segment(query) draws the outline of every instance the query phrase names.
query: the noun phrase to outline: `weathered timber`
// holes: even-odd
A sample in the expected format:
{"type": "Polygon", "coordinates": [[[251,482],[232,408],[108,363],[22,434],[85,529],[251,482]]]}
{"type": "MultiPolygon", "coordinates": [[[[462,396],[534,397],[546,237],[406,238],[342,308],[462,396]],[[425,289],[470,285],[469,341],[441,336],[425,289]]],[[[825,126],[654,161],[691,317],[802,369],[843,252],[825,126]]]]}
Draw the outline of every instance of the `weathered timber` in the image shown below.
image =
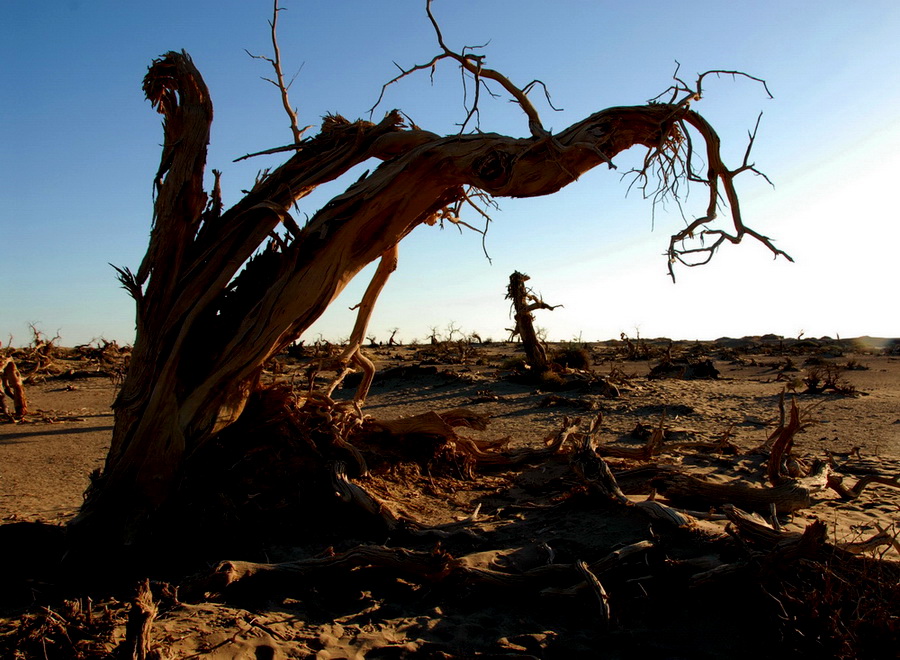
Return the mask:
{"type": "Polygon", "coordinates": [[[828,471],[827,465],[821,463],[816,473],[804,479],[785,481],[777,487],[765,488],[743,484],[723,484],[715,483],[681,472],[670,472],[658,475],[650,483],[670,500],[690,502],[708,506],[732,504],[743,509],[768,513],[773,504],[779,514],[791,512],[811,507],[815,500],[815,495],[821,492],[826,486],[828,471]]]}
{"type": "Polygon", "coordinates": [[[881,475],[867,475],[860,478],[854,486],[850,487],[843,484],[844,475],[834,474],[829,474],[827,482],[828,487],[838,493],[843,500],[847,501],[851,501],[859,498],[866,487],[872,484],[879,484],[900,489],[900,475],[889,477],[881,475]]]}
{"type": "MultiPolygon", "coordinates": [[[[328,556],[272,564],[241,561],[225,561],[220,563],[207,575],[190,584],[186,590],[194,598],[228,592],[259,593],[269,597],[306,588],[316,581],[335,579],[338,575],[359,574],[360,569],[382,570],[424,584],[436,584],[452,579],[454,583],[462,582],[470,585],[509,589],[523,589],[534,593],[574,595],[588,586],[580,577],[579,568],[574,564],[551,563],[549,557],[536,546],[482,551],[456,557],[436,546],[433,552],[377,545],[361,545],[344,552],[328,556]],[[507,561],[515,554],[517,562],[507,561]]],[[[631,557],[645,553],[655,547],[651,541],[641,541],[618,549],[592,562],[585,562],[585,567],[594,577],[610,573],[631,557]]]]}

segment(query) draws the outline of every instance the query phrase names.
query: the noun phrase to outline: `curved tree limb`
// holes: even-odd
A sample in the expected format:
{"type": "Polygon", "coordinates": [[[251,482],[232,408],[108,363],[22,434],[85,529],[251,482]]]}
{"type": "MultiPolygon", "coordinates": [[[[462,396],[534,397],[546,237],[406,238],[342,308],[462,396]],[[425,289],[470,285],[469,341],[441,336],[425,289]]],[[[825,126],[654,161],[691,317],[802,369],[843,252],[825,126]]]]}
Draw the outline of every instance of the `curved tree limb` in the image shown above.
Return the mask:
{"type": "Polygon", "coordinates": [[[710,261],[717,249],[726,241],[735,244],[740,243],[744,236],[748,235],[760,242],[773,253],[775,257],[782,256],[793,263],[793,258],[787,253],[775,247],[770,238],[746,226],[742,219],[739,199],[734,184],[734,178],[739,174],[748,170],[756,172],[755,168],[747,163],[755,134],[755,129],[741,167],[730,171],[721,160],[720,140],[712,126],[700,115],[693,111],[687,111],[681,120],[698,131],[707,146],[708,174],[705,182],[709,188],[709,199],[705,215],[695,219],[685,228],[671,237],[668,251],[670,276],[675,279],[672,266],[676,261],[690,267],[706,264],[710,261]],[[735,233],[731,234],[723,230],[706,228],[708,224],[716,219],[721,185],[728,204],[735,233]],[[712,244],[696,248],[683,248],[685,240],[697,238],[704,244],[707,237],[714,237],[712,244]],[[688,255],[706,255],[698,261],[688,261],[688,255]]]}
{"type": "Polygon", "coordinates": [[[378,297],[391,274],[396,270],[398,262],[399,246],[395,244],[387,249],[382,255],[378,266],[364,294],[361,302],[357,305],[358,313],[356,321],[347,346],[337,360],[339,375],[329,385],[327,392],[329,397],[347,374],[346,365],[351,362],[360,367],[364,373],[364,377],[358,388],[354,401],[361,405],[365,400],[374,377],[374,364],[361,353],[362,344],[366,335],[366,331],[378,297]]]}

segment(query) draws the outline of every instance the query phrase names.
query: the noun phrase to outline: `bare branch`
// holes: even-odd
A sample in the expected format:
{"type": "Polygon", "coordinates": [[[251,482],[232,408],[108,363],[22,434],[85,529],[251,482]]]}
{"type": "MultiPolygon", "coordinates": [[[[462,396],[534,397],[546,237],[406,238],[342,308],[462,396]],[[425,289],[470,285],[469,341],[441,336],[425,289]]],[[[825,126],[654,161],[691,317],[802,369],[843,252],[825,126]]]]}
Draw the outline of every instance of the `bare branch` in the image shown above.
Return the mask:
{"type": "MultiPolygon", "coordinates": [[[[260,55],[255,55],[245,50],[250,57],[264,60],[273,66],[276,76],[275,80],[263,77],[265,81],[269,82],[279,89],[282,103],[285,111],[288,116],[295,146],[302,142],[304,132],[311,126],[300,129],[296,109],[291,106],[288,90],[298,74],[295,74],[290,83],[285,84],[282,68],[280,50],[277,38],[277,27],[278,13],[287,9],[278,7],[278,0],[273,1],[273,17],[269,23],[271,30],[271,39],[273,48],[274,58],[260,55]]],[[[263,153],[276,153],[272,151],[263,153]]]]}
{"type": "MultiPolygon", "coordinates": [[[[540,138],[548,137],[549,133],[544,129],[538,113],[524,91],[516,86],[505,76],[497,71],[483,67],[485,56],[466,53],[474,47],[466,47],[460,52],[453,51],[446,44],[438,23],[431,9],[432,0],[426,0],[426,13],[433,27],[439,46],[443,52],[433,57],[429,62],[406,69],[401,68],[401,73],[393,79],[384,84],[377,100],[370,110],[370,116],[382,101],[387,87],[418,71],[430,69],[432,76],[438,62],[445,59],[455,60],[460,66],[464,76],[467,71],[474,78],[474,95],[473,102],[461,127],[462,132],[471,120],[478,113],[479,92],[482,86],[493,96],[483,79],[492,80],[500,84],[503,88],[523,110],[528,118],[529,129],[533,137],[540,138]]],[[[529,90],[540,81],[534,81],[525,88],[529,90]]]]}
{"type": "MultiPolygon", "coordinates": [[[[775,247],[769,238],[744,225],[741,215],[739,200],[733,182],[736,175],[744,171],[755,169],[747,164],[750,146],[745,156],[744,165],[736,170],[729,170],[722,162],[719,147],[719,138],[710,124],[698,114],[689,110],[685,115],[684,120],[700,133],[706,143],[709,163],[708,177],[706,182],[709,187],[709,200],[706,215],[696,219],[684,229],[671,237],[668,253],[669,259],[669,272],[674,281],[673,263],[677,261],[689,267],[707,263],[721,244],[726,241],[736,244],[741,242],[744,235],[749,235],[767,247],[777,257],[781,255],[793,263],[793,258],[785,252],[775,247]],[[716,219],[719,187],[721,185],[730,210],[735,233],[730,234],[722,230],[700,229],[716,219]],[[686,249],[682,247],[685,240],[698,237],[703,243],[706,237],[716,237],[711,245],[698,248],[686,249]],[[696,262],[685,261],[685,255],[706,253],[706,258],[696,262]]],[[[755,134],[755,129],[751,136],[751,147],[755,134]]]]}
{"type": "Polygon", "coordinates": [[[716,75],[718,78],[722,75],[729,75],[734,79],[741,77],[760,83],[763,87],[770,100],[774,98],[769,89],[765,80],[748,74],[742,71],[724,70],[709,70],[699,75],[695,87],[696,91],[695,94],[699,100],[702,96],[702,83],[704,78],[709,75],[716,75]]]}
{"type": "MultiPolygon", "coordinates": [[[[293,143],[293,144],[276,147],[248,154],[235,159],[231,162],[239,162],[256,156],[267,155],[289,151],[299,151],[298,143],[293,143]]],[[[308,125],[301,130],[301,133],[305,133],[313,125],[308,125]]]]}
{"type": "Polygon", "coordinates": [[[561,108],[557,108],[553,103],[548,89],[546,85],[543,81],[536,79],[531,82],[522,89],[522,92],[527,95],[535,85],[540,85],[544,92],[545,98],[548,104],[554,111],[561,112],[565,109],[561,108]]]}

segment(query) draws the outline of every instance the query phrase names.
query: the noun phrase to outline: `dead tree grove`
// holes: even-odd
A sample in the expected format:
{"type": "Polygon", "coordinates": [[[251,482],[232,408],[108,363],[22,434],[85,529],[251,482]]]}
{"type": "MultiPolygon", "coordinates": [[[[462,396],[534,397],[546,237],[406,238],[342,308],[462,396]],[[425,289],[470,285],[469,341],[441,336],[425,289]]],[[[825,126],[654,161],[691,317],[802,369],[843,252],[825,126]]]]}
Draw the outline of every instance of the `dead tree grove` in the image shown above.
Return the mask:
{"type": "MultiPolygon", "coordinates": [[[[547,131],[527,94],[537,83],[520,88],[484,64],[484,56],[448,49],[434,21],[441,53],[426,65],[409,69],[402,76],[447,60],[459,65],[477,92],[488,80],[504,89],[526,114],[530,136],[523,138],[480,132],[441,136],[408,124],[396,109],[375,122],[326,116],[317,134],[289,146],[292,153],[282,165],[264,174],[236,205],[223,210],[220,175],[215,169],[212,191],[203,188],[213,110],[211,94],[187,52],[169,52],[152,63],[142,85],[147,98],[164,119],[162,156],[156,177],[152,228],[146,255],[137,269],[119,268],[120,280],[136,302],[136,336],[129,370],[114,405],[115,427],[105,466],[88,491],[80,515],[69,527],[75,537],[136,542],[177,487],[185,461],[240,418],[268,360],[299,339],[361,269],[377,259],[382,262],[360,308],[360,319],[339,362],[371,369],[359,352],[372,304],[397,262],[398,243],[419,225],[459,221],[460,208],[489,197],[532,197],[552,194],[598,165],[612,168],[616,155],[638,145],[648,151],[637,181],[652,195],[676,194],[689,180],[708,187],[708,208],[670,239],[668,261],[695,265],[709,260],[723,242],[739,243],[747,234],[786,258],[767,238],[744,225],[734,181],[737,174],[755,170],[747,157],[735,170],[727,168],[720,157],[719,138],[712,126],[692,108],[708,75],[722,72],[703,73],[692,86],[678,79],[665,98],[642,105],[602,109],[555,134],[547,131]],[[380,164],[329,202],[300,227],[290,208],[323,184],[335,180],[355,165],[374,160],[380,164]],[[712,227],[722,200],[726,200],[732,230],[712,227]],[[707,171],[695,170],[700,154],[707,171]]],[[[366,398],[362,387],[355,403],[366,398]]]]}

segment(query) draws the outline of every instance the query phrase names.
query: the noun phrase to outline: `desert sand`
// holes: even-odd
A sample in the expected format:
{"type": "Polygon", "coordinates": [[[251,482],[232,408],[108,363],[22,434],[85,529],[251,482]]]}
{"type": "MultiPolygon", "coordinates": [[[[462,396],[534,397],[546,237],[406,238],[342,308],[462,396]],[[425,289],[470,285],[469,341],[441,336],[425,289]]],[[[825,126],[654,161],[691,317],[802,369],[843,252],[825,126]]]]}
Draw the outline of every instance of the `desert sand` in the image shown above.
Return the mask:
{"type": "MultiPolygon", "coordinates": [[[[440,581],[395,572],[386,577],[371,567],[254,596],[203,590],[198,597],[189,577],[183,575],[181,597],[166,599],[161,578],[153,587],[161,610],[153,626],[153,642],[161,658],[721,657],[793,657],[819,649],[819,657],[894,657],[898,636],[896,571],[876,574],[886,590],[873,596],[893,619],[893,636],[869,640],[860,616],[840,610],[845,640],[822,624],[849,599],[867,597],[849,587],[830,595],[810,582],[807,598],[822,598],[817,614],[761,588],[746,590],[747,562],[762,565],[776,550],[734,546],[721,505],[679,502],[625,477],[636,468],[677,469],[719,484],[766,485],[764,445],[779,423],[779,398],[797,401],[803,423],[791,453],[805,469],[822,459],[851,486],[868,475],[900,476],[900,359],[896,342],[869,340],[788,340],[770,336],[711,342],[642,342],[638,354],[619,341],[585,345],[593,373],[617,390],[550,391],[508,378],[521,349],[510,343],[368,347],[379,371],[363,413],[381,421],[465,407],[491,419],[485,431],[462,429],[460,436],[503,445],[509,451],[540,448],[572,418],[602,419],[596,433],[608,464],[632,503],[652,499],[694,514],[679,530],[605,505],[571,470],[572,446],[527,465],[475,470],[475,475],[431,474],[414,465],[371,476],[369,491],[429,527],[459,523],[466,540],[429,541],[421,550],[442,548],[474,570],[483,568],[519,576],[539,566],[590,563],[637,543],[652,543],[655,550],[599,576],[608,592],[609,616],[575,576],[559,585],[488,587],[476,580],[440,581]],[[710,358],[719,377],[685,378],[684,370],[650,378],[668,348],[671,356],[696,364],[710,358]],[[664,430],[662,447],[645,461],[621,455],[643,447],[649,432],[664,430]],[[713,571],[740,564],[743,572],[724,588],[713,571]],[[711,555],[690,556],[695,537],[708,540],[711,555]],[[823,370],[834,375],[839,388],[818,391],[823,370]],[[662,584],[653,566],[673,566],[672,583],[662,584]],[[778,613],[772,618],[757,609],[762,601],[778,613]],[[708,571],[716,587],[707,589],[702,576],[708,571]]],[[[116,377],[110,367],[62,350],[53,367],[25,380],[30,413],[22,421],[0,423],[0,531],[20,523],[66,524],[77,512],[91,472],[101,467],[111,438],[116,377]]],[[[30,598],[4,604],[0,626],[0,656],[29,657],[39,649],[49,657],[102,657],[124,639],[128,595],[123,593],[59,594],[32,581],[30,598]]],[[[817,493],[811,506],[776,517],[782,534],[801,533],[815,520],[825,524],[829,545],[851,549],[888,567],[900,561],[900,488],[872,482],[854,499],[842,498],[831,488],[817,493]],[[866,550],[852,545],[882,535],[866,550]]],[[[286,561],[338,556],[357,547],[392,547],[391,535],[363,534],[340,544],[275,546],[266,557],[219,556],[208,560],[286,561]]],[[[280,356],[263,378],[265,383],[300,381],[314,356],[311,347],[305,357],[280,356]]],[[[768,511],[760,511],[761,523],[773,523],[768,511]]],[[[792,575],[778,575],[778,584],[790,584],[792,575]]],[[[801,593],[799,582],[784,593],[801,593]]],[[[348,386],[336,398],[353,396],[348,386]]]]}

